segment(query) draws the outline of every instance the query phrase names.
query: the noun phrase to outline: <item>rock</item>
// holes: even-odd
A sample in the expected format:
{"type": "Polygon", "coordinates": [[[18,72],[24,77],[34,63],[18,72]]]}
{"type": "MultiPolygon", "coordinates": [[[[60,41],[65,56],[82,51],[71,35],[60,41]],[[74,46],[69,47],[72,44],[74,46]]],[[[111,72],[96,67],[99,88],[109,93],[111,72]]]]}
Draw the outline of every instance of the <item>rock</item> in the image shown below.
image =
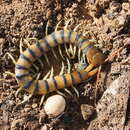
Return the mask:
{"type": "Polygon", "coordinates": [[[93,121],[91,123],[88,129],[88,130],[92,130],[96,128],[97,129],[119,129],[123,128],[123,126],[125,122],[127,107],[129,95],[130,83],[130,79],[129,77],[130,73],[128,73],[121,76],[111,83],[111,84],[106,91],[105,91],[96,108],[97,112],[97,118],[93,121]]]}

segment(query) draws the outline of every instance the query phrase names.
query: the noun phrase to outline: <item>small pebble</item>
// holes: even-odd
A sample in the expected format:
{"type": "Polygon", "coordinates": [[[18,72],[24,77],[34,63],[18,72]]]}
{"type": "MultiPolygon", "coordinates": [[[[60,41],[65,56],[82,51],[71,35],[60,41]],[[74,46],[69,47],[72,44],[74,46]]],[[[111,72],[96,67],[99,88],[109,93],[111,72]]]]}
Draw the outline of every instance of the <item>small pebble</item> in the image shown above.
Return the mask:
{"type": "Polygon", "coordinates": [[[11,125],[11,129],[16,127],[19,126],[22,121],[23,123],[23,119],[16,119],[18,120],[14,120],[11,125]]]}
{"type": "Polygon", "coordinates": [[[35,102],[33,105],[32,103],[32,108],[36,108],[38,106],[35,102]]]}
{"type": "Polygon", "coordinates": [[[93,114],[95,110],[93,106],[86,104],[82,104],[81,107],[81,112],[84,120],[88,120],[93,114]]]}
{"type": "Polygon", "coordinates": [[[49,97],[46,102],[44,108],[46,114],[50,117],[55,117],[59,115],[64,111],[66,105],[65,98],[64,100],[63,96],[59,95],[56,95],[49,97]]]}
{"type": "Polygon", "coordinates": [[[24,109],[25,112],[28,112],[32,109],[29,107],[25,108],[24,109]]]}

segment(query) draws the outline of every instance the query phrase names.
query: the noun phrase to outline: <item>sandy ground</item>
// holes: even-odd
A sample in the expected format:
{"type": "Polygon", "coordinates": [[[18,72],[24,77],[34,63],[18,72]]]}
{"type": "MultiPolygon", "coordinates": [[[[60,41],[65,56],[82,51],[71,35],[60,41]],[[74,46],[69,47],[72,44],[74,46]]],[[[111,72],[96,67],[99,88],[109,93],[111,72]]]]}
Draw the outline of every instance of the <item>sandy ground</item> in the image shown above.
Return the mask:
{"type": "MultiPolygon", "coordinates": [[[[0,129],[4,130],[8,129],[15,130],[37,130],[35,129],[44,130],[76,130],[99,129],[105,130],[108,129],[130,129],[130,105],[129,94],[124,98],[128,98],[123,106],[121,101],[118,106],[123,108],[118,110],[117,119],[123,117],[124,121],[122,127],[116,128],[107,122],[113,117],[106,117],[102,114],[97,118],[98,113],[97,109],[97,105],[104,92],[113,81],[122,75],[127,75],[130,71],[130,1],[128,0],[76,0],[14,0],[0,0],[0,94],[0,129]],[[59,28],[62,29],[66,26],[70,19],[69,25],[67,27],[68,30],[73,30],[77,26],[76,31],[82,34],[89,39],[93,39],[99,44],[97,44],[102,50],[109,58],[109,62],[103,65],[99,78],[94,77],[90,80],[82,84],[77,86],[80,95],[78,98],[72,90],[73,96],[72,97],[68,95],[63,91],[67,95],[66,99],[67,105],[64,113],[61,117],[53,118],[48,118],[45,113],[43,109],[39,108],[40,96],[37,96],[31,99],[29,102],[15,110],[14,109],[17,104],[23,100],[23,96],[27,96],[27,93],[23,93],[17,98],[14,97],[15,93],[18,88],[15,78],[11,76],[6,73],[7,71],[14,73],[15,66],[11,59],[7,53],[11,54],[17,61],[20,54],[20,50],[19,46],[21,41],[33,37],[40,39],[44,38],[46,34],[46,28],[48,24],[48,34],[54,31],[58,23],[61,21],[59,28]],[[92,123],[95,119],[97,123],[92,123]],[[100,119],[100,123],[99,124],[98,119],[100,119]],[[121,114],[123,110],[124,114],[121,114]],[[87,113],[87,116],[83,115],[87,113]]],[[[59,60],[57,66],[55,61],[52,57],[51,51],[48,56],[52,63],[55,67],[55,71],[59,70],[59,64],[61,67],[61,60],[59,60]]],[[[124,80],[124,85],[128,86],[129,91],[128,80],[129,82],[128,76],[124,80]]],[[[47,67],[47,63],[45,62],[46,67],[41,71],[49,71],[50,67],[47,67]]],[[[69,60],[73,66],[78,62],[75,60],[69,60]]],[[[112,115],[116,111],[111,111],[112,115]]],[[[119,84],[123,81],[118,80],[119,84]]]]}

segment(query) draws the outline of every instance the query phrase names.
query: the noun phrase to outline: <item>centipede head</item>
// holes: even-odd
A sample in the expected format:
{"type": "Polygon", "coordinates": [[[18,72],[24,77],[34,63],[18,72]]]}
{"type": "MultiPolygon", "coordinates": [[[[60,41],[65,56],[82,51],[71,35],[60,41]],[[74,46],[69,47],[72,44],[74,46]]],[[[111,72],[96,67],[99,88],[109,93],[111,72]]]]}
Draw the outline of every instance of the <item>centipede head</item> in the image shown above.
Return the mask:
{"type": "Polygon", "coordinates": [[[82,49],[83,53],[85,53],[89,64],[91,64],[96,67],[97,66],[101,65],[104,61],[106,57],[104,53],[103,55],[103,52],[98,48],[94,46],[95,43],[91,41],[86,41],[86,43],[85,41],[81,47],[81,51],[82,49]]]}
{"type": "Polygon", "coordinates": [[[101,65],[104,61],[106,57],[104,53],[103,55],[103,53],[100,49],[93,46],[94,47],[90,48],[86,54],[87,59],[90,65],[91,64],[95,66],[95,67],[101,65]]]}

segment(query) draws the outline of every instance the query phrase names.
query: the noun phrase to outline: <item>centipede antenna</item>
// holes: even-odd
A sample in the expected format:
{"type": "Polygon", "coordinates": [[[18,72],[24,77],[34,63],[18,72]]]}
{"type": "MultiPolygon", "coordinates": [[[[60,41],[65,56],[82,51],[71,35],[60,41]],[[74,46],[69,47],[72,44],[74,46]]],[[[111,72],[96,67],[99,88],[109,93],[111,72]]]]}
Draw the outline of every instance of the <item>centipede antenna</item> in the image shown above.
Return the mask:
{"type": "Polygon", "coordinates": [[[64,88],[65,92],[66,92],[71,96],[73,96],[71,92],[66,88],[64,88]]]}
{"type": "Polygon", "coordinates": [[[66,22],[66,23],[64,27],[64,30],[69,30],[67,28],[72,19],[71,19],[67,21],[66,22]]]}
{"type": "Polygon", "coordinates": [[[62,58],[65,59],[61,50],[61,46],[59,44],[58,49],[59,53],[62,58]]]}
{"type": "Polygon", "coordinates": [[[13,56],[9,53],[7,52],[6,54],[8,55],[15,65],[16,65],[16,61],[13,56]]]}
{"type": "Polygon", "coordinates": [[[45,98],[44,94],[41,98],[39,106],[41,108],[43,104],[45,98]]]}
{"type": "Polygon", "coordinates": [[[55,52],[54,48],[51,49],[53,54],[56,59],[58,59],[58,58],[55,52]]]}
{"type": "Polygon", "coordinates": [[[79,97],[79,93],[77,89],[72,85],[72,88],[75,92],[77,96],[78,97],[79,97]]]}
{"type": "Polygon", "coordinates": [[[50,63],[46,53],[43,54],[49,66],[50,66],[50,63]]]}
{"type": "Polygon", "coordinates": [[[70,59],[66,58],[67,60],[68,70],[67,68],[67,73],[70,73],[71,69],[71,65],[69,60],[70,59]]]}
{"type": "Polygon", "coordinates": [[[54,70],[53,65],[51,69],[50,77],[51,79],[54,75],[54,70]]]}
{"type": "Polygon", "coordinates": [[[78,24],[73,30],[73,31],[77,31],[77,30],[81,24],[78,24]]]}
{"type": "Polygon", "coordinates": [[[48,31],[49,23],[48,21],[45,29],[45,36],[49,35],[48,34],[48,31]]]}
{"type": "Polygon", "coordinates": [[[65,66],[63,61],[62,60],[62,65],[61,70],[59,74],[60,75],[61,75],[65,72],[64,71],[65,66]]]}
{"type": "Polygon", "coordinates": [[[5,74],[9,75],[13,77],[15,77],[15,73],[9,72],[10,71],[5,71],[5,74]]]}
{"type": "Polygon", "coordinates": [[[60,20],[57,24],[55,28],[55,32],[58,30],[59,26],[63,20],[60,20]]]}
{"type": "Polygon", "coordinates": [[[46,80],[49,76],[51,72],[50,70],[44,77],[43,80],[46,80]]]}
{"type": "Polygon", "coordinates": [[[99,69],[99,67],[96,68],[92,70],[93,71],[88,72],[88,76],[91,77],[97,73],[99,69]]]}
{"type": "Polygon", "coordinates": [[[56,92],[60,95],[64,97],[65,97],[67,96],[58,90],[56,92]]]}
{"type": "Polygon", "coordinates": [[[90,63],[86,69],[85,67],[85,70],[86,72],[90,72],[94,66],[91,64],[90,63]]]}

